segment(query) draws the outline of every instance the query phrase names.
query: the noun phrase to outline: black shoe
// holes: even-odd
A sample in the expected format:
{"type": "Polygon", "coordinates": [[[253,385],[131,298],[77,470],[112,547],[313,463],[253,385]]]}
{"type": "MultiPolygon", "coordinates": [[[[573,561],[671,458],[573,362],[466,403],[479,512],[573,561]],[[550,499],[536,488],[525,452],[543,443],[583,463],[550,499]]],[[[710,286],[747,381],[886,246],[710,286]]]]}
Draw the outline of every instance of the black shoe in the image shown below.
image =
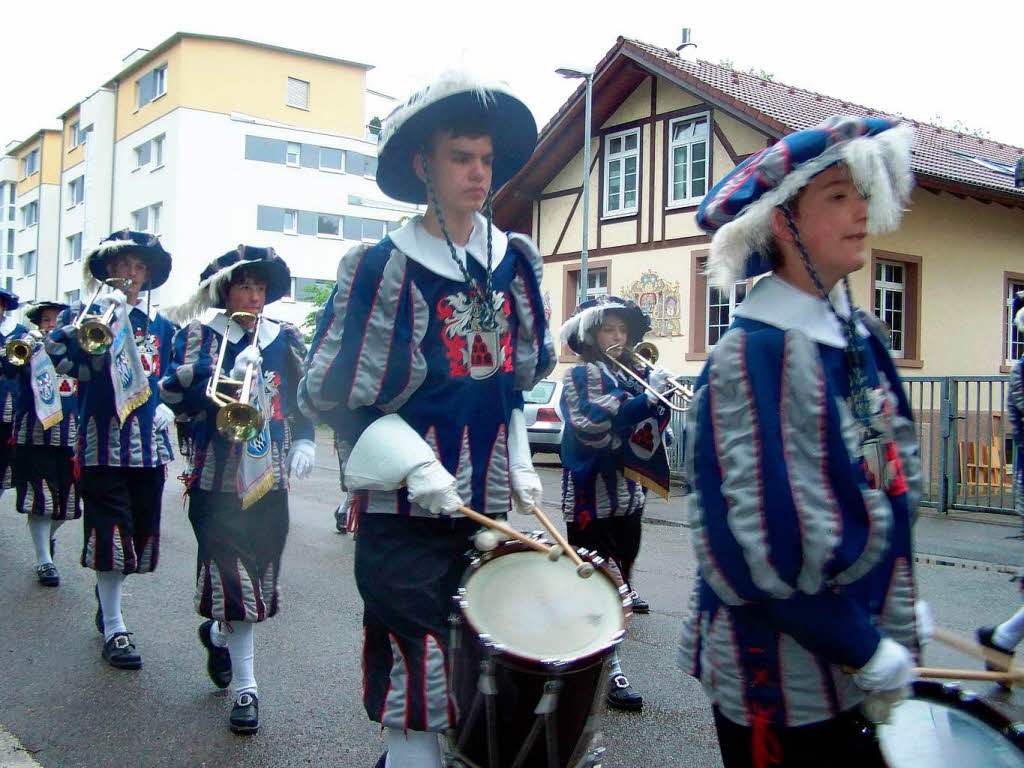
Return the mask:
{"type": "Polygon", "coordinates": [[[631,591],[630,594],[632,605],[631,609],[633,613],[640,614],[647,614],[651,611],[649,605],[646,601],[639,597],[636,591],[631,591]]]}
{"type": "Polygon", "coordinates": [[[94,618],[94,622],[97,630],[101,635],[104,634],[104,629],[102,609],[98,590],[98,586],[94,587],[94,592],[97,603],[97,609],[94,618]]]}
{"type": "MultiPolygon", "coordinates": [[[[979,644],[992,650],[1008,655],[1012,657],[1014,650],[1004,648],[996,644],[993,640],[993,635],[996,627],[982,627],[976,630],[976,637],[979,644]]],[[[985,666],[987,671],[1006,671],[991,664],[986,661],[985,666]]],[[[1008,690],[1012,687],[1005,682],[999,680],[998,685],[1008,690]]]]}
{"type": "Polygon", "coordinates": [[[239,695],[233,706],[229,721],[230,730],[237,734],[255,734],[259,728],[259,708],[257,695],[245,692],[239,695]]]}
{"type": "Polygon", "coordinates": [[[642,709],[643,700],[641,695],[635,692],[624,674],[619,673],[610,678],[607,699],[609,705],[614,708],[633,711],[638,711],[642,709]]]}
{"type": "Polygon", "coordinates": [[[36,567],[36,572],[39,583],[44,586],[51,587],[58,587],[60,582],[58,570],[53,563],[47,563],[36,567]]]}
{"type": "Polygon", "coordinates": [[[211,631],[214,622],[209,620],[202,623],[198,629],[198,636],[208,654],[208,658],[206,667],[208,675],[216,687],[222,689],[227,687],[232,679],[232,672],[230,654],[228,649],[217,646],[212,642],[211,631]]]}
{"type": "Polygon", "coordinates": [[[388,752],[386,750],[378,760],[375,764],[374,768],[385,768],[387,759],[388,752]]]}
{"type": "Polygon", "coordinates": [[[336,530],[343,535],[347,533],[348,511],[346,503],[337,507],[334,514],[336,522],[336,530]]]}
{"type": "Polygon", "coordinates": [[[111,666],[120,669],[138,670],[142,665],[141,658],[131,637],[131,632],[118,632],[105,642],[102,656],[111,666]]]}

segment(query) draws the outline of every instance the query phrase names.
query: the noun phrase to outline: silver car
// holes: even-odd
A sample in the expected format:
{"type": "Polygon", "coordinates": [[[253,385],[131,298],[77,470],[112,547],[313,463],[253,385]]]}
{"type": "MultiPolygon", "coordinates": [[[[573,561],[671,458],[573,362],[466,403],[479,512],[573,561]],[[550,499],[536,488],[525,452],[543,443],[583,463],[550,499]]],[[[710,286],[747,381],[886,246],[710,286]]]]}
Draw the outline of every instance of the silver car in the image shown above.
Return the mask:
{"type": "Polygon", "coordinates": [[[559,453],[564,427],[559,407],[562,390],[562,381],[554,379],[543,379],[532,389],[524,394],[524,414],[531,451],[535,453],[559,453]]]}

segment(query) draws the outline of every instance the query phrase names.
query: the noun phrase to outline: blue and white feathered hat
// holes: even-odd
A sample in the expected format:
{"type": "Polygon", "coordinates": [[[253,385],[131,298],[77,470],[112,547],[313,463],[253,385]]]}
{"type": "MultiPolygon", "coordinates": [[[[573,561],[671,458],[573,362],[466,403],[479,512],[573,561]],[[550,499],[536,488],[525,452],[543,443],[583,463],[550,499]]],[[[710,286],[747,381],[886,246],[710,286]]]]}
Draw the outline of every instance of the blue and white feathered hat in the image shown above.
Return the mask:
{"type": "Polygon", "coordinates": [[[1012,310],[1013,322],[1020,333],[1024,334],[1024,291],[1020,291],[1015,294],[1012,305],[1012,310]]]}
{"type": "Polygon", "coordinates": [[[0,303],[6,311],[10,311],[16,309],[20,303],[19,297],[11,291],[0,287],[0,303]]]}
{"type": "Polygon", "coordinates": [[[842,162],[849,168],[853,181],[868,201],[868,231],[872,233],[891,231],[897,227],[913,186],[911,163],[912,127],[885,119],[834,115],[815,127],[792,133],[741,163],[714,187],[703,200],[697,214],[697,224],[713,236],[706,270],[711,283],[719,287],[728,287],[737,281],[770,271],[769,253],[772,235],[770,220],[773,209],[788,202],[815,176],[836,163],[842,162]]]}
{"type": "Polygon", "coordinates": [[[483,80],[465,71],[448,70],[435,82],[411,96],[388,116],[382,126],[378,150],[377,184],[391,198],[415,204],[427,203],[426,187],[413,170],[413,156],[425,147],[438,125],[463,120],[469,124],[487,125],[494,144],[492,187],[496,190],[514,176],[525,164],[533,152],[537,138],[536,122],[527,106],[513,94],[505,83],[483,80]]]}
{"type": "Polygon", "coordinates": [[[148,278],[141,291],[150,291],[164,284],[169,277],[172,261],[171,255],[160,244],[158,236],[152,234],[124,229],[112,233],[100,243],[98,247],[90,253],[83,263],[83,286],[88,294],[94,292],[100,283],[110,277],[109,264],[117,255],[130,254],[142,259],[148,266],[148,278]]]}
{"type": "Polygon", "coordinates": [[[241,244],[237,248],[216,258],[201,272],[199,286],[190,298],[183,303],[166,309],[161,313],[177,324],[185,323],[210,308],[225,308],[225,297],[224,287],[228,285],[235,270],[242,268],[253,269],[262,273],[267,279],[266,305],[291,293],[291,277],[290,270],[282,258],[270,247],[260,247],[241,244]]]}
{"type": "Polygon", "coordinates": [[[595,330],[600,327],[606,313],[615,313],[623,318],[628,327],[628,345],[632,346],[641,341],[646,333],[652,329],[650,319],[635,302],[615,296],[606,295],[581,303],[575,310],[573,314],[562,326],[559,333],[561,343],[566,344],[573,352],[581,353],[585,347],[596,348],[595,330]]]}

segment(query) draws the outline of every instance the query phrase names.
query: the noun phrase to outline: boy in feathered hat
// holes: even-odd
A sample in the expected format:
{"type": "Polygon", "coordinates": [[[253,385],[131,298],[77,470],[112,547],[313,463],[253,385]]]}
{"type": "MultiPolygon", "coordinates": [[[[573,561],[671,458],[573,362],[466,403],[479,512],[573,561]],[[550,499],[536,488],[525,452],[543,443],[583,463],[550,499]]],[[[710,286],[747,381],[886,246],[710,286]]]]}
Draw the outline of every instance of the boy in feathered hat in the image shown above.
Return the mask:
{"type": "Polygon", "coordinates": [[[484,82],[463,73],[449,73],[399,106],[386,120],[381,135],[377,180],[382,192],[402,201],[427,204],[427,210],[374,246],[358,246],[341,260],[335,289],[316,335],[307,375],[300,386],[300,406],[314,419],[330,422],[346,451],[345,481],[359,515],[354,572],[364,604],[364,704],[369,717],[387,728],[388,754],[379,764],[393,767],[441,765],[435,733],[454,726],[456,714],[450,692],[448,648],[450,603],[468,563],[467,551],[477,526],[456,512],[463,504],[490,516],[505,516],[513,503],[527,512],[540,501],[541,487],[530,458],[521,395],[552,370],[555,359],[540,292],[541,257],[527,237],[503,233],[491,223],[490,196],[526,162],[536,142],[536,125],[529,111],[503,84],[484,82]],[[387,478],[356,472],[356,456],[380,453],[389,457],[387,478]]]}
{"type": "MultiPolygon", "coordinates": [[[[570,545],[591,550],[615,562],[630,592],[633,613],[648,613],[649,607],[632,588],[632,567],[639,552],[646,485],[667,495],[669,477],[665,449],[670,411],[614,362],[629,366],[656,391],[666,390],[671,374],[662,366],[649,371],[630,365],[631,351],[650,329],[650,320],[635,303],[610,295],[582,303],[560,330],[561,341],[581,357],[584,362],[565,371],[561,407],[566,423],[561,449],[562,477],[562,509],[570,545]]],[[[608,703],[618,709],[641,710],[642,698],[623,675],[616,650],[609,665],[608,703]]]]}
{"type": "MultiPolygon", "coordinates": [[[[265,306],[290,293],[291,275],[286,263],[270,248],[242,245],[211,262],[201,274],[199,288],[190,301],[168,313],[183,321],[206,310],[216,310],[182,328],[175,337],[172,362],[160,385],[161,398],[180,416],[192,422],[192,454],[186,474],[189,516],[198,544],[195,608],[204,619],[197,632],[207,654],[207,673],[219,689],[233,682],[236,696],[229,718],[229,729],[238,734],[254,734],[259,728],[259,701],[254,669],[253,626],[275,615],[279,608],[278,582],[289,523],[288,477],[306,478],[315,464],[313,424],[296,409],[295,395],[306,351],[299,328],[263,317],[265,306]],[[253,401],[263,420],[247,433],[230,437],[218,428],[219,405],[206,394],[221,353],[224,359],[221,374],[241,383],[251,365],[253,401]]],[[[219,386],[218,392],[238,398],[237,386],[232,393],[219,386]]]]}
{"type": "MultiPolygon", "coordinates": [[[[1007,400],[1007,407],[1014,443],[1016,447],[1012,478],[1016,510],[1024,524],[1024,356],[1014,364],[1009,376],[1009,392],[1007,400]]],[[[980,644],[1002,653],[1011,654],[1024,637],[1024,608],[1020,608],[1012,617],[997,625],[979,627],[975,633],[980,644]]],[[[1012,305],[1013,322],[1019,334],[1024,334],[1024,292],[1018,292],[1014,298],[1012,305]]],[[[992,665],[987,664],[987,669],[995,669],[992,665]]]]}
{"type": "MultiPolygon", "coordinates": [[[[12,463],[14,451],[11,440],[14,405],[20,384],[20,379],[16,377],[0,378],[0,497],[7,488],[12,488],[12,463]]],[[[19,305],[19,297],[12,292],[0,287],[0,350],[12,339],[19,338],[28,330],[23,324],[19,323],[12,313],[19,305]]]]}
{"type": "Polygon", "coordinates": [[[80,468],[80,491],[84,507],[82,565],[96,571],[98,606],[94,623],[105,639],[102,657],[114,668],[141,669],[141,657],[120,611],[124,576],[155,571],[158,562],[161,509],[166,466],[173,458],[170,433],[173,413],[158,401],[157,383],[168,362],[174,327],[170,321],[141,303],[141,293],[154,290],[168,280],[172,260],[154,235],[124,229],[110,234],[83,263],[83,288],[98,297],[87,313],[98,316],[113,306],[110,344],[83,347],[73,321],[80,309],[64,311],[46,340],[46,349],[58,371],[78,380],[77,448],[76,461],[80,468]],[[106,280],[119,280],[120,288],[101,288],[106,280]]]}
{"type": "Polygon", "coordinates": [[[707,273],[717,286],[772,272],[753,286],[701,373],[688,415],[685,456],[689,511],[699,575],[682,639],[682,668],[702,681],[712,702],[724,766],[819,766],[824,761],[833,766],[885,766],[873,728],[910,682],[919,645],[910,533],[918,502],[921,475],[913,417],[880,320],[853,307],[847,276],[865,265],[867,234],[896,228],[912,185],[910,161],[911,128],[876,118],[834,117],[815,127],[791,134],[740,164],[710,191],[698,211],[697,222],[713,235],[707,273]]]}
{"type": "Polygon", "coordinates": [[[38,302],[26,310],[25,317],[37,327],[21,336],[31,357],[3,356],[3,372],[5,377],[20,381],[14,406],[14,441],[17,447],[13,465],[14,486],[16,490],[16,510],[26,515],[36,557],[36,573],[40,584],[50,587],[59,586],[59,573],[52,560],[56,531],[65,521],[81,517],[77,477],[74,468],[74,445],[77,434],[77,390],[75,380],[56,369],[45,351],[41,338],[55,328],[57,316],[69,306],[56,302],[38,302]]]}

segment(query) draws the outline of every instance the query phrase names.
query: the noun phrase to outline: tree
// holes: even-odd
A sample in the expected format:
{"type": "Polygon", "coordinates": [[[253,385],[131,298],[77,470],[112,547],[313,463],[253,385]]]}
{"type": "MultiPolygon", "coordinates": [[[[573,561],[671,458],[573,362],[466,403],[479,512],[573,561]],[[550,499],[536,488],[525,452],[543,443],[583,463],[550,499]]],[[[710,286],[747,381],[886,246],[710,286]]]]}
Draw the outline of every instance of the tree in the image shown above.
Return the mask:
{"type": "Polygon", "coordinates": [[[334,288],[334,283],[323,282],[314,284],[306,287],[300,300],[311,304],[312,308],[302,323],[302,328],[307,336],[307,342],[311,339],[320,315],[324,308],[334,288]]]}

